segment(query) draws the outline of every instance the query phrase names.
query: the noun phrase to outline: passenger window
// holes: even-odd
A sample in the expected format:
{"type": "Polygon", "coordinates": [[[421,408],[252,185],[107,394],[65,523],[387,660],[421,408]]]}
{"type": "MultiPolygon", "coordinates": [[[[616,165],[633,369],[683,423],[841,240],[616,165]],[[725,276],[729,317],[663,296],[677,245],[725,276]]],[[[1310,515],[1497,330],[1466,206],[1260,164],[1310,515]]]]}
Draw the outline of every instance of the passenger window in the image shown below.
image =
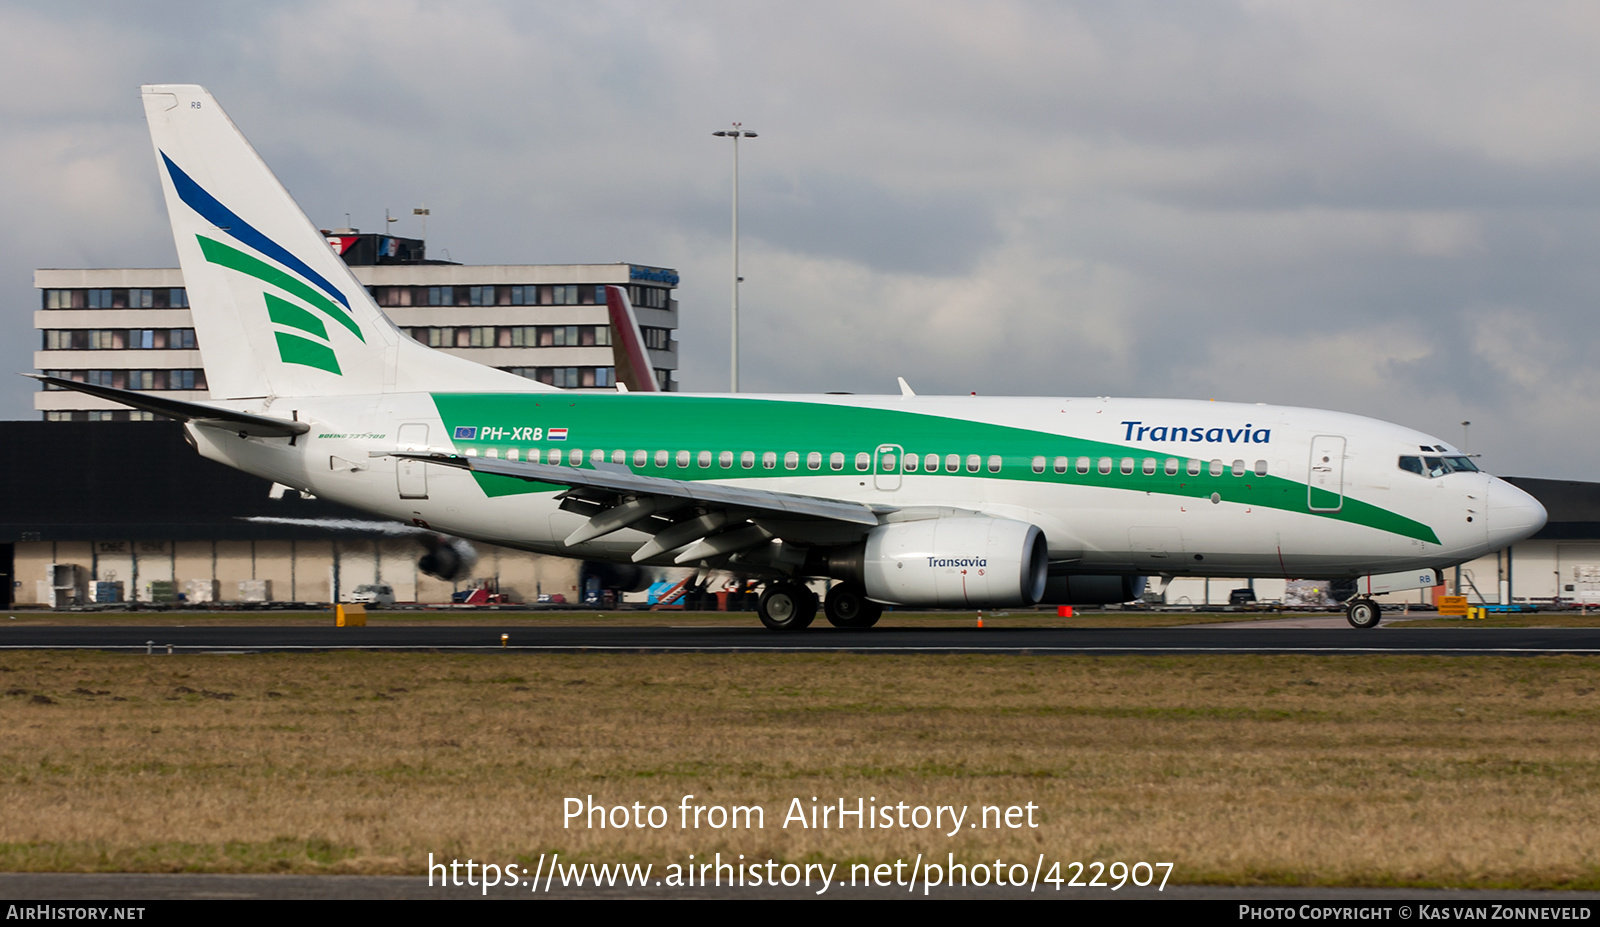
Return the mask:
{"type": "Polygon", "coordinates": [[[519,460],[520,454],[519,449],[513,448],[508,450],[506,456],[508,460],[512,460],[514,461],[519,460]]]}
{"type": "Polygon", "coordinates": [[[698,464],[700,468],[709,468],[712,464],[713,456],[711,451],[703,450],[698,453],[697,458],[698,464]]]}
{"type": "Polygon", "coordinates": [[[726,469],[732,468],[734,456],[731,451],[723,451],[719,456],[719,464],[721,468],[726,469]]]}
{"type": "Polygon", "coordinates": [[[817,470],[821,468],[822,462],[822,455],[818,452],[810,452],[807,456],[807,468],[813,470],[817,470]]]}
{"type": "Polygon", "coordinates": [[[612,455],[612,463],[620,465],[624,465],[626,462],[626,451],[618,449],[614,451],[612,455]]]}
{"type": "Polygon", "coordinates": [[[485,451],[485,457],[493,459],[497,459],[499,456],[499,451],[495,448],[490,448],[485,451]]]}
{"type": "MultiPolygon", "coordinates": [[[[987,468],[990,473],[997,473],[1001,470],[1002,458],[998,455],[990,455],[987,461],[987,468]]],[[[1038,469],[1042,471],[1043,467],[1042,462],[1042,458],[1040,458],[1040,464],[1038,469]]]]}
{"type": "Polygon", "coordinates": [[[855,466],[858,471],[866,471],[870,469],[872,461],[872,455],[865,452],[860,452],[856,455],[855,462],[855,466]]]}
{"type": "Polygon", "coordinates": [[[558,449],[549,449],[547,457],[547,462],[552,465],[560,465],[562,462],[562,452],[558,449]]]}
{"type": "Polygon", "coordinates": [[[791,451],[784,454],[784,465],[786,469],[793,470],[798,468],[799,464],[799,452],[791,451]]]}
{"type": "Polygon", "coordinates": [[[633,456],[633,465],[636,469],[645,467],[648,461],[648,453],[644,450],[636,450],[633,456]]]}
{"type": "Polygon", "coordinates": [[[906,454],[903,459],[903,467],[906,472],[917,472],[919,464],[919,456],[916,454],[906,454]]]}
{"type": "Polygon", "coordinates": [[[740,460],[742,468],[747,469],[753,468],[755,464],[755,457],[754,452],[746,451],[741,454],[740,460]]]}
{"type": "Polygon", "coordinates": [[[691,452],[684,450],[680,450],[676,456],[676,463],[679,468],[689,468],[691,460],[691,452]]]}
{"type": "Polygon", "coordinates": [[[762,465],[764,469],[775,469],[777,462],[776,453],[771,451],[762,453],[762,465]]]}
{"type": "Polygon", "coordinates": [[[1145,458],[1142,465],[1142,471],[1144,475],[1153,475],[1157,471],[1158,464],[1155,458],[1145,458]]]}
{"type": "Polygon", "coordinates": [[[844,454],[841,452],[835,452],[830,455],[829,463],[832,470],[839,471],[843,469],[844,465],[844,454]]]}
{"type": "Polygon", "coordinates": [[[1264,460],[1256,460],[1254,467],[1254,473],[1258,476],[1265,477],[1268,473],[1268,462],[1264,460]]]}
{"type": "Polygon", "coordinates": [[[981,456],[974,454],[967,456],[966,466],[967,472],[978,472],[981,464],[981,456]]]}
{"type": "Polygon", "coordinates": [[[1188,475],[1195,476],[1201,474],[1202,462],[1197,459],[1189,459],[1187,465],[1186,471],[1188,475]]]}
{"type": "Polygon", "coordinates": [[[1245,462],[1241,459],[1236,459],[1231,465],[1232,475],[1236,477],[1243,476],[1246,470],[1245,462]]]}
{"type": "Polygon", "coordinates": [[[581,467],[583,460],[583,452],[579,449],[572,449],[568,456],[570,466],[577,467],[581,467]]]}
{"type": "Polygon", "coordinates": [[[1122,458],[1120,469],[1121,473],[1125,475],[1132,474],[1135,468],[1135,463],[1134,458],[1122,458]]]}
{"type": "Polygon", "coordinates": [[[883,454],[882,461],[882,468],[884,472],[892,472],[896,464],[896,455],[892,453],[883,454]]]}
{"type": "Polygon", "coordinates": [[[1210,463],[1209,472],[1212,477],[1223,475],[1224,467],[1224,463],[1219,459],[1213,459],[1210,463]]]}
{"type": "Polygon", "coordinates": [[[1166,458],[1164,472],[1169,476],[1177,475],[1180,468],[1180,461],[1176,458],[1166,458]]]}
{"type": "Polygon", "coordinates": [[[940,466],[940,460],[938,454],[929,454],[925,456],[924,467],[925,471],[932,473],[938,471],[940,466]]]}
{"type": "Polygon", "coordinates": [[[948,454],[945,460],[945,468],[947,472],[959,472],[960,466],[960,459],[959,455],[953,454],[948,454]]]}
{"type": "Polygon", "coordinates": [[[600,449],[594,449],[590,455],[590,464],[605,463],[606,455],[604,451],[600,449]]]}
{"type": "Polygon", "coordinates": [[[1053,471],[1058,474],[1063,474],[1068,471],[1070,463],[1069,458],[1065,457],[1056,457],[1053,463],[1053,471]]]}
{"type": "Polygon", "coordinates": [[[664,450],[658,450],[654,456],[654,463],[656,468],[665,468],[668,466],[669,458],[668,452],[664,450]]]}
{"type": "Polygon", "coordinates": [[[1047,462],[1045,457],[1041,456],[1037,456],[1032,459],[1031,465],[1033,472],[1037,474],[1041,474],[1045,472],[1047,462]]]}
{"type": "Polygon", "coordinates": [[[1102,457],[1099,461],[1097,470],[1101,474],[1107,474],[1111,473],[1115,462],[1109,457],[1102,457]]]}
{"type": "Polygon", "coordinates": [[[1091,468],[1091,459],[1088,457],[1080,457],[1077,462],[1076,471],[1080,474],[1087,474],[1091,468]]]}

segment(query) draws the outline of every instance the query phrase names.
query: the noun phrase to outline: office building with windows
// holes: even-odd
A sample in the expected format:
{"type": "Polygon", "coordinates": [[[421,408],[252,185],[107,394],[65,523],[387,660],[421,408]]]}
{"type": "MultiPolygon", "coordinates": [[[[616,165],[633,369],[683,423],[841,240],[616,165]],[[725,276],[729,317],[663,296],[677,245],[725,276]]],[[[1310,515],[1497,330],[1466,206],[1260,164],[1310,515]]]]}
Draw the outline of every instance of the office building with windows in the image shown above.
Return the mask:
{"type": "MultiPolygon", "coordinates": [[[[424,344],[558,387],[606,389],[615,387],[611,340],[603,287],[611,284],[628,288],[658,383],[666,390],[676,390],[678,305],[672,294],[679,278],[672,269],[626,263],[569,265],[465,265],[426,259],[423,241],[341,229],[327,232],[328,244],[339,252],[382,309],[402,331],[424,344]]],[[[42,297],[34,322],[40,338],[34,366],[48,375],[125,389],[165,391],[176,399],[203,400],[208,397],[202,359],[204,347],[196,338],[180,271],[175,268],[151,269],[36,269],[34,282],[42,297]]],[[[35,396],[35,409],[50,421],[141,420],[152,416],[71,390],[43,389],[35,396]]]]}

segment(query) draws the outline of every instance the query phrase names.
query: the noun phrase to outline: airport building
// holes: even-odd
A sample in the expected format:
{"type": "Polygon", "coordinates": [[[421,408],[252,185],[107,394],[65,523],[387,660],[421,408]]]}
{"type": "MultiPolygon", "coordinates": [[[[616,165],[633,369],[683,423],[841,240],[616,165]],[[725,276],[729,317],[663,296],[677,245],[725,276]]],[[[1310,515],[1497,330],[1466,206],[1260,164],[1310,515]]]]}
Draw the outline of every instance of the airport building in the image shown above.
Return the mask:
{"type": "MultiPolygon", "coordinates": [[[[611,389],[615,382],[604,285],[628,287],[658,384],[667,390],[676,390],[678,305],[672,294],[680,279],[672,269],[627,263],[571,265],[466,265],[426,259],[423,241],[342,229],[325,232],[328,240],[395,324],[418,341],[477,362],[563,388],[611,389]]],[[[175,268],[123,269],[42,269],[34,271],[41,302],[33,320],[40,337],[34,365],[41,373],[118,388],[159,391],[178,400],[207,400],[205,374],[180,271],[175,268]]],[[[75,391],[43,389],[35,395],[35,408],[46,421],[146,421],[153,416],[75,391]]]]}
{"type": "Polygon", "coordinates": [[[0,477],[6,486],[28,488],[0,495],[0,567],[8,603],[29,605],[106,602],[241,602],[253,604],[346,602],[361,585],[388,585],[399,603],[449,604],[454,594],[481,587],[518,602],[534,602],[543,595],[579,602],[586,578],[580,561],[476,544],[477,564],[455,583],[436,579],[418,568],[428,535],[376,532],[374,516],[299,493],[200,457],[186,442],[178,422],[92,423],[0,421],[0,477]]]}
{"type": "MultiPolygon", "coordinates": [[[[457,582],[441,581],[420,570],[425,536],[375,531],[373,516],[290,490],[202,458],[185,442],[182,427],[174,422],[92,424],[37,422],[0,422],[0,482],[25,489],[0,495],[0,585],[10,604],[33,605],[120,596],[126,601],[157,602],[183,595],[189,602],[329,603],[367,584],[387,584],[400,603],[443,604],[470,588],[491,588],[517,603],[558,596],[573,604],[604,588],[629,584],[614,567],[477,544],[478,564],[457,582]]],[[[1406,604],[1431,603],[1435,594],[1461,592],[1474,604],[1584,602],[1600,606],[1600,483],[1514,478],[1515,484],[1537,497],[1549,511],[1548,524],[1531,539],[1446,572],[1444,588],[1385,595],[1379,599],[1390,615],[1406,604]]],[[[1227,605],[1233,589],[1251,588],[1262,603],[1326,594],[1326,583],[1294,583],[1281,578],[1173,580],[1165,586],[1164,605],[1227,605]]]]}

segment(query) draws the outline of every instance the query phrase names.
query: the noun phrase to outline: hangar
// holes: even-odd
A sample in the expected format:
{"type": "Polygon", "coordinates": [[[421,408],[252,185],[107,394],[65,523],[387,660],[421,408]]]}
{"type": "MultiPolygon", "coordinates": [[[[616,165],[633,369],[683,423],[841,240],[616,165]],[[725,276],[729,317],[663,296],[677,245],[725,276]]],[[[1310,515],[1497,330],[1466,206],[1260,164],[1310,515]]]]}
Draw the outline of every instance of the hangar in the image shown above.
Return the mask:
{"type": "Polygon", "coordinates": [[[177,592],[195,600],[327,603],[365,583],[388,583],[400,602],[449,603],[453,593],[486,580],[515,601],[535,601],[541,593],[578,600],[580,562],[483,545],[472,577],[454,584],[425,575],[416,564],[424,550],[415,537],[383,537],[368,531],[343,531],[317,526],[252,522],[247,517],[372,520],[370,515],[293,491],[275,492],[271,483],[202,458],[186,442],[178,422],[0,422],[0,479],[8,489],[0,503],[0,565],[9,604],[48,604],[53,584],[51,564],[75,565],[80,598],[93,599],[96,582],[121,583],[126,601],[150,602],[177,592]]]}

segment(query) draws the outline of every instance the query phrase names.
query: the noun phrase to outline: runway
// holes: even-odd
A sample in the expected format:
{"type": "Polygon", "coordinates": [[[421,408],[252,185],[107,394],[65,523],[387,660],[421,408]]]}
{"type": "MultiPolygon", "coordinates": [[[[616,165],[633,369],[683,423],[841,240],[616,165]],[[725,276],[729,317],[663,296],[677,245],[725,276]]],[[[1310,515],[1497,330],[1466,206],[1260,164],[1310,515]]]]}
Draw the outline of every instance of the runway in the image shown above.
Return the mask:
{"type": "Polygon", "coordinates": [[[1600,628],[1409,628],[1393,629],[1234,627],[1199,626],[1158,628],[943,628],[886,626],[860,632],[815,627],[799,633],[774,633],[759,627],[623,627],[510,624],[502,626],[426,626],[343,628],[328,626],[0,626],[0,650],[87,649],[143,654],[212,654],[356,650],[491,653],[559,652],[710,653],[835,652],[909,654],[966,653],[1019,654],[1348,654],[1531,655],[1600,653],[1600,628]]]}

